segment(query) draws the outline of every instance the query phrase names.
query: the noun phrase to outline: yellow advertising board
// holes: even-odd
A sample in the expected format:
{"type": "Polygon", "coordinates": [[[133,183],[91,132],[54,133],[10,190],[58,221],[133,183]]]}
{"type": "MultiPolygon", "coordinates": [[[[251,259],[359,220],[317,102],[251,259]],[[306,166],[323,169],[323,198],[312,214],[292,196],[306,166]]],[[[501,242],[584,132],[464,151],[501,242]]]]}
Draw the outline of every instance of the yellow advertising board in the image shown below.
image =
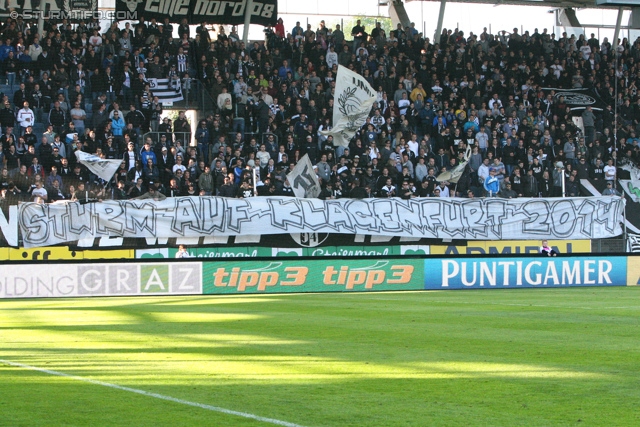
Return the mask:
{"type": "MultiPolygon", "coordinates": [[[[443,245],[430,245],[430,254],[435,255],[465,255],[467,254],[480,255],[524,254],[535,254],[539,252],[541,247],[541,241],[509,241],[468,241],[467,246],[443,245]]],[[[591,253],[591,240],[549,240],[549,245],[554,249],[561,254],[570,254],[591,253]]]]}
{"type": "Polygon", "coordinates": [[[83,259],[87,260],[110,259],[135,259],[135,250],[129,249],[115,249],[113,250],[86,250],[82,251],[83,259]]]}
{"type": "Polygon", "coordinates": [[[22,261],[53,260],[80,260],[85,259],[89,260],[110,259],[135,259],[135,251],[128,249],[84,250],[73,250],[65,246],[52,246],[49,247],[24,249],[26,248],[0,248],[0,260],[22,261]]]}
{"type": "Polygon", "coordinates": [[[627,259],[627,286],[636,286],[640,285],[640,256],[628,256],[627,259]]]}
{"type": "Polygon", "coordinates": [[[14,261],[26,261],[49,260],[68,260],[83,259],[82,252],[70,250],[70,247],[54,246],[49,247],[35,248],[24,249],[26,248],[16,248],[18,249],[10,248],[8,250],[8,259],[14,261]]]}

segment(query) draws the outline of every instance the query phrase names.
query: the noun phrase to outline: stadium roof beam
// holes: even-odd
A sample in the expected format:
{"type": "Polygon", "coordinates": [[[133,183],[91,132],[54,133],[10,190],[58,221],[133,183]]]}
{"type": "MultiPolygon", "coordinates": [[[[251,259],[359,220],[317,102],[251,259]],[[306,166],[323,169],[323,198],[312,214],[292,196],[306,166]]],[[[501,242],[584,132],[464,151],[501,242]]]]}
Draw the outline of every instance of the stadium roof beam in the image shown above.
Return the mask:
{"type": "Polygon", "coordinates": [[[577,17],[574,9],[568,8],[561,9],[555,9],[556,18],[556,22],[560,25],[564,27],[580,27],[582,26],[579,21],[577,17]]]}
{"type": "Polygon", "coordinates": [[[403,29],[404,28],[410,25],[410,20],[407,13],[402,0],[392,0],[389,5],[389,14],[393,24],[395,27],[398,23],[402,24],[403,29]]]}
{"type": "MultiPolygon", "coordinates": [[[[486,4],[495,6],[506,5],[547,7],[551,8],[550,12],[556,11],[556,22],[560,25],[566,27],[583,27],[577,17],[574,9],[599,8],[618,9],[618,15],[614,40],[614,44],[618,37],[621,26],[622,13],[624,8],[631,8],[632,12],[629,22],[629,28],[640,28],[640,7],[632,7],[638,4],[638,0],[405,0],[408,1],[439,1],[440,5],[436,30],[434,37],[434,42],[438,44],[442,28],[446,5],[447,2],[486,4]]],[[[405,26],[409,25],[409,20],[402,4],[402,0],[393,0],[389,8],[391,17],[394,24],[401,23],[405,26]],[[395,13],[401,8],[403,15],[395,13]]]]}

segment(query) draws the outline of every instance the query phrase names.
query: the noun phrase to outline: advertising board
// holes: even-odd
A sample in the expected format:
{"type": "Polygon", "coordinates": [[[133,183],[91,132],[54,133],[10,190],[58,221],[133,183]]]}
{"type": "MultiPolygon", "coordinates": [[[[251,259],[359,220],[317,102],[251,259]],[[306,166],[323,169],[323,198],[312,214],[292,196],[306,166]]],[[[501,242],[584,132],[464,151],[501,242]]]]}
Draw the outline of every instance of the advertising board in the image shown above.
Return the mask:
{"type": "Polygon", "coordinates": [[[475,258],[445,258],[424,260],[425,277],[425,289],[471,289],[494,288],[566,287],[585,286],[627,286],[627,257],[623,256],[605,257],[579,257],[475,258]]]}
{"type": "Polygon", "coordinates": [[[37,298],[89,296],[110,296],[202,294],[202,267],[200,263],[184,263],[145,263],[65,264],[22,264],[5,266],[0,274],[0,298],[37,298]]]}
{"type": "Polygon", "coordinates": [[[595,286],[636,286],[640,284],[640,258],[632,256],[615,256],[601,257],[590,256],[533,257],[455,257],[440,258],[402,257],[370,259],[364,258],[337,258],[264,260],[248,259],[186,259],[178,260],[98,263],[59,261],[36,263],[32,262],[5,264],[0,271],[0,298],[39,298],[105,296],[188,295],[326,292],[355,292],[421,290],[547,288],[595,286]]]}
{"type": "MultiPolygon", "coordinates": [[[[229,245],[219,247],[188,247],[187,250],[191,258],[250,258],[263,257],[268,258],[315,257],[365,256],[376,257],[384,257],[392,255],[429,255],[429,245],[388,245],[366,246],[362,245],[344,246],[326,246],[309,248],[281,247],[268,247],[229,245]]],[[[136,259],[174,258],[177,251],[177,248],[161,248],[159,249],[142,249],[134,251],[136,259]]]]}
{"type": "Polygon", "coordinates": [[[221,262],[205,263],[203,270],[203,294],[312,292],[345,291],[415,290],[423,289],[422,259],[370,260],[312,260],[300,261],[294,259],[285,261],[221,262]]]}
{"type": "MultiPolygon", "coordinates": [[[[468,241],[466,246],[448,245],[431,245],[431,254],[438,255],[486,255],[493,254],[497,255],[512,254],[535,254],[540,253],[541,241],[535,240],[506,240],[502,241],[468,241]]],[[[591,253],[591,240],[554,240],[548,243],[557,253],[563,254],[582,253],[591,253]]]]}

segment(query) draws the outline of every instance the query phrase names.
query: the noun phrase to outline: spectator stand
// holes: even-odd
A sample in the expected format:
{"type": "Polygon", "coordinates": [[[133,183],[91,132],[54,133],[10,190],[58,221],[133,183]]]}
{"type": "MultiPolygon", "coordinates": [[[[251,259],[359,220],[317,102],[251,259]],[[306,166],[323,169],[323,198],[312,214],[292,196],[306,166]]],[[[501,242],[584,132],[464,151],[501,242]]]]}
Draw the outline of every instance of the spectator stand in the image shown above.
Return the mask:
{"type": "MultiPolygon", "coordinates": [[[[283,175],[308,153],[323,184],[322,198],[343,198],[364,192],[369,197],[379,197],[388,178],[395,189],[410,186],[404,197],[434,197],[435,177],[458,166],[468,146],[478,147],[478,158],[469,160],[473,167],[463,175],[465,184],[445,185],[451,197],[483,197],[479,174],[483,158],[490,160],[489,167],[499,169],[500,193],[524,198],[526,183],[533,189],[527,197],[560,197],[562,184],[575,172],[578,179],[593,180],[600,189],[606,164],[624,158],[637,164],[640,159],[640,104],[638,98],[640,41],[623,40],[617,55],[609,40],[562,35],[552,38],[548,32],[476,34],[444,30],[437,46],[413,31],[396,30],[384,36],[365,29],[364,49],[354,54],[335,31],[310,31],[298,38],[288,34],[275,40],[269,33],[267,46],[259,42],[247,46],[220,31],[188,33],[180,41],[158,38],[158,22],[99,29],[99,59],[92,57],[91,48],[53,49],[57,45],[94,30],[96,22],[88,26],[47,22],[47,36],[41,44],[50,47],[56,61],[73,69],[56,72],[49,84],[40,75],[44,57],[32,62],[30,73],[18,73],[14,85],[0,85],[14,113],[20,108],[22,80],[29,100],[36,96],[35,84],[50,85],[49,99],[64,95],[64,121],[52,125],[61,138],[58,154],[54,155],[55,136],[47,131],[52,106],[42,106],[33,126],[36,141],[34,154],[18,140],[22,132],[11,116],[0,124],[4,133],[8,125],[14,125],[13,137],[3,139],[3,161],[8,167],[6,184],[20,185],[23,190],[3,203],[24,201],[35,180],[33,173],[20,174],[18,157],[29,170],[35,156],[49,178],[54,163],[62,178],[64,196],[71,197],[79,181],[98,192],[104,185],[81,166],[76,175],[73,150],[78,149],[109,158],[123,158],[126,170],[120,171],[110,189],[114,198],[119,181],[124,181],[126,198],[147,190],[156,172],[139,164],[146,139],[151,138],[158,159],[164,132],[168,150],[184,151],[188,176],[176,177],[172,168],[160,178],[166,194],[188,194],[190,183],[198,191],[198,178],[209,165],[215,177],[212,194],[220,195],[224,174],[237,172],[237,177],[250,179],[243,169],[255,165],[262,144],[269,156],[259,178],[275,188],[274,194],[285,192],[283,175]],[[335,147],[322,131],[332,128],[334,60],[363,75],[378,93],[369,120],[346,147],[335,147]],[[607,107],[589,120],[591,132],[577,133],[575,114],[561,92],[578,89],[596,93],[607,107]],[[190,131],[160,129],[167,110],[196,110],[208,132],[197,142],[198,123],[190,123],[190,131]],[[152,110],[153,90],[147,95],[143,79],[169,85],[155,90],[179,92],[181,99],[152,110]],[[115,50],[111,41],[128,32],[142,31],[145,40],[134,39],[130,49],[115,50]],[[86,115],[71,127],[69,100],[78,98],[78,88],[86,115]],[[124,64],[142,55],[141,65],[131,64],[132,90],[121,90],[124,64]],[[171,74],[179,50],[189,50],[188,70],[171,74]],[[141,111],[146,121],[131,123],[129,104],[134,104],[134,117],[141,111]],[[558,161],[565,165],[564,174],[552,174],[558,161]],[[116,126],[111,117],[117,110],[124,123],[116,126]],[[87,77],[80,76],[78,63],[86,63],[87,77]],[[106,74],[112,65],[117,76],[113,83],[106,74]],[[129,193],[140,177],[143,182],[139,189],[129,193]],[[127,151],[129,141],[135,145],[134,154],[127,151]],[[173,179],[180,188],[168,191],[173,179]],[[214,160],[219,157],[221,168],[216,170],[214,160]],[[52,140],[41,146],[43,135],[52,140]],[[106,113],[100,112],[100,103],[106,104],[106,113]],[[553,93],[542,88],[557,88],[553,93]]],[[[22,38],[26,47],[36,44],[27,24],[19,35],[8,26],[0,28],[4,37],[9,30],[9,48],[0,48],[0,58],[22,38]]],[[[4,57],[4,72],[13,61],[4,57]]]]}

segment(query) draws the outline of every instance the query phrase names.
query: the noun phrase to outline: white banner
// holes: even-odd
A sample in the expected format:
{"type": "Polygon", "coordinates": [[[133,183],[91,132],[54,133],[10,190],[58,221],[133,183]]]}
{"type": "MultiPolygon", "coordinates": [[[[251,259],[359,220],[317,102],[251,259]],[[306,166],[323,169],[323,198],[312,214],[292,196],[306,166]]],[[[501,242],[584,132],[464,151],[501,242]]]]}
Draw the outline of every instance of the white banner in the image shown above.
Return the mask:
{"type": "Polygon", "coordinates": [[[19,206],[18,222],[25,247],[45,246],[104,236],[158,238],[303,233],[327,233],[380,235],[448,239],[481,240],[599,239],[622,235],[624,199],[604,196],[588,198],[538,199],[497,199],[418,198],[409,200],[394,199],[349,199],[327,200],[280,197],[259,197],[243,199],[212,197],[188,197],[168,198],[164,201],[140,200],[109,201],[85,204],[76,203],[50,204],[24,203],[19,206]]]}
{"type": "Polygon", "coordinates": [[[376,92],[366,80],[360,75],[339,64],[336,80],[336,84],[334,97],[333,122],[332,130],[321,132],[325,135],[333,135],[335,146],[348,147],[350,139],[354,136],[356,131],[364,125],[371,109],[376,98],[376,92]]]}
{"type": "Polygon", "coordinates": [[[317,176],[313,168],[312,162],[311,162],[307,153],[302,159],[298,162],[294,168],[287,176],[289,182],[296,197],[316,198],[320,195],[321,189],[317,176]]]}
{"type": "Polygon", "coordinates": [[[80,151],[75,151],[75,155],[78,161],[89,169],[93,173],[105,181],[109,181],[113,176],[119,167],[122,161],[121,159],[103,159],[98,156],[80,151]]]}
{"type": "Polygon", "coordinates": [[[620,166],[620,168],[629,172],[630,174],[630,180],[624,180],[620,179],[619,181],[625,193],[636,203],[640,202],[640,170],[633,163],[628,163],[620,166]]]}

